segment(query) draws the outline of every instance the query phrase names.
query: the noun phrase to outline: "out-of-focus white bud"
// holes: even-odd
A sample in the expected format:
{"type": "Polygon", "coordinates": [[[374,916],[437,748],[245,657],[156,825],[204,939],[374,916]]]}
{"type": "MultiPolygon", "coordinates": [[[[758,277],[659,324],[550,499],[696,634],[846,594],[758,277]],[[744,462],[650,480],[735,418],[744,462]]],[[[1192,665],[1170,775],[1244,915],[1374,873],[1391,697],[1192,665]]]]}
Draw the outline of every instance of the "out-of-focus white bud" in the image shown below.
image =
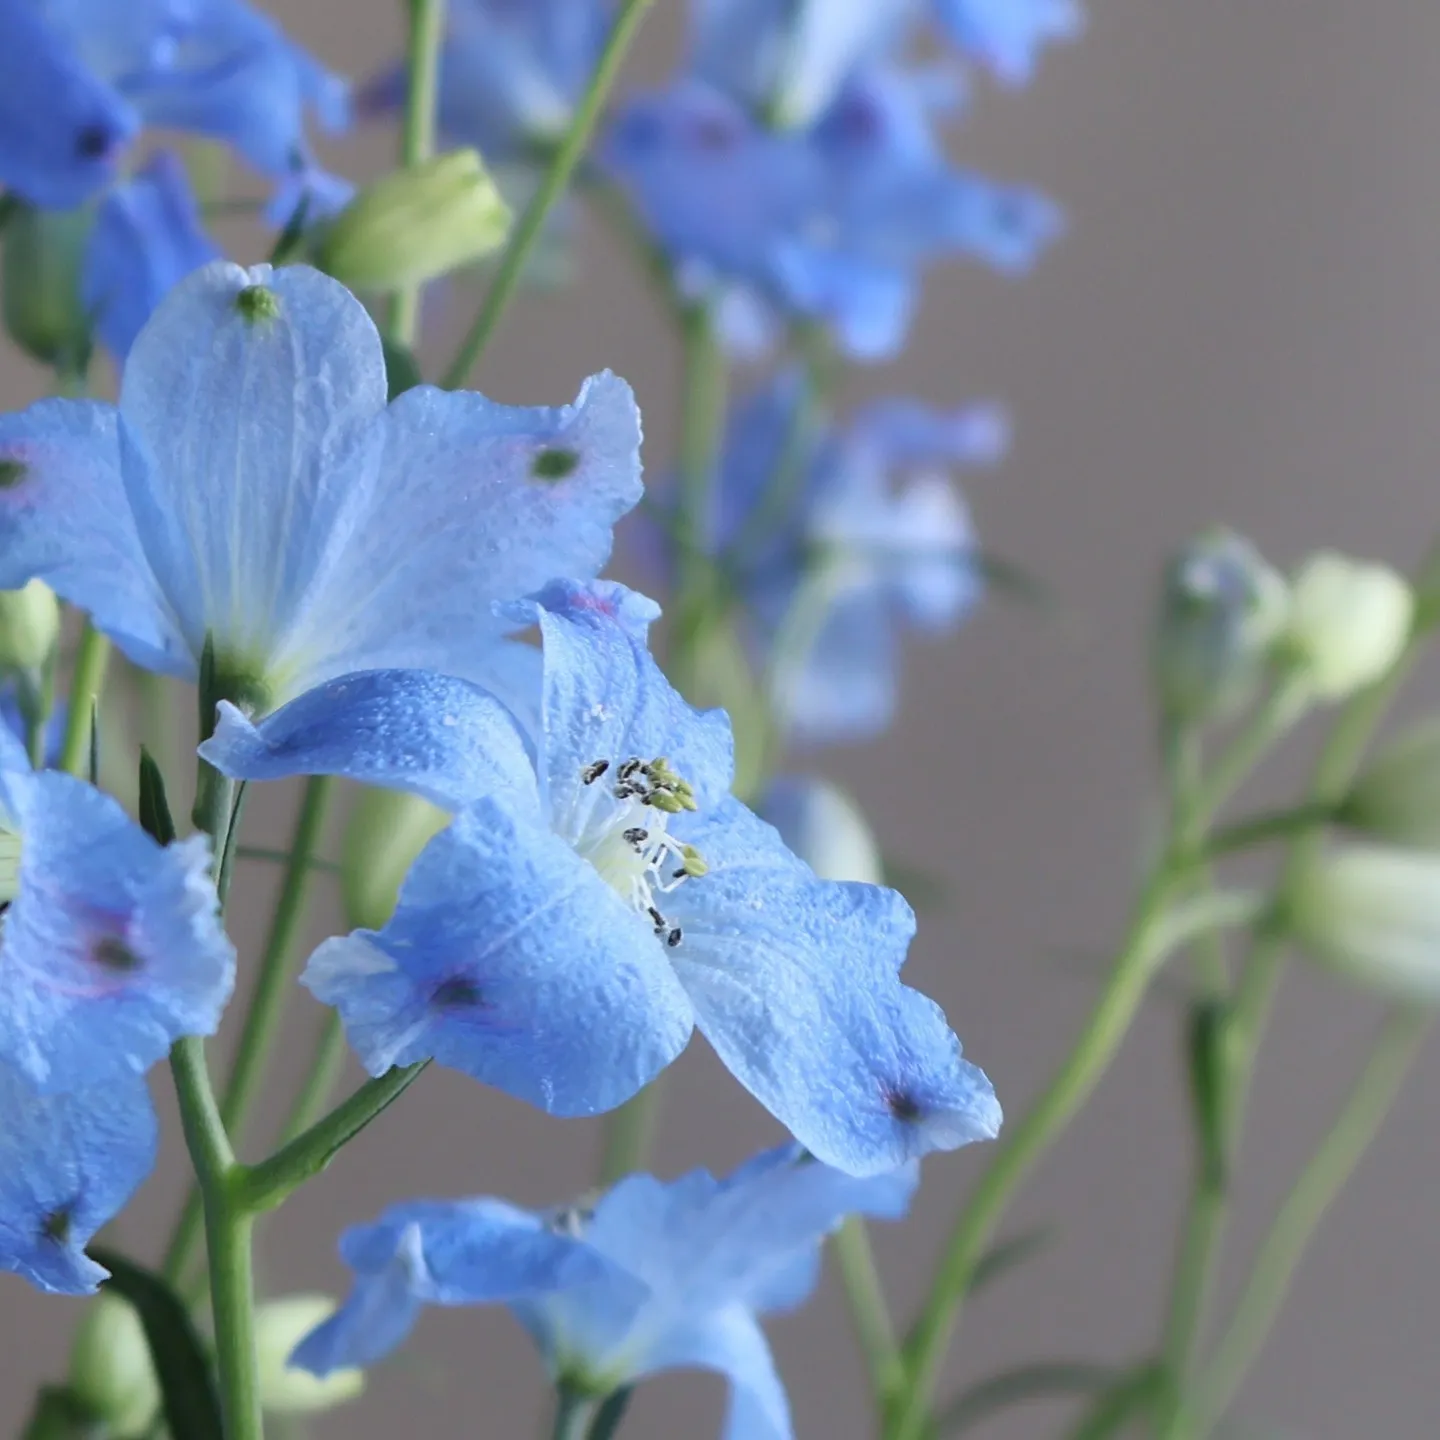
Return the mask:
{"type": "Polygon", "coordinates": [[[1440,851],[1440,715],[1424,721],[1404,733],[1381,750],[1358,779],[1335,817],[1343,825],[1390,843],[1418,849],[1440,851]]]}
{"type": "Polygon", "coordinates": [[[17,202],[4,226],[3,256],[0,260],[0,305],[7,333],[34,359],[63,371],[82,371],[90,353],[92,327],[81,298],[80,276],[84,252],[94,221],[94,206],[62,211],[40,210],[17,202]]]}
{"type": "Polygon", "coordinates": [[[289,1357],[302,1339],[335,1312],[336,1304],[328,1295],[301,1294],[259,1304],[256,1314],[257,1357],[262,1408],[273,1414],[306,1414],[328,1410],[357,1397],[365,1387],[365,1373],[361,1369],[338,1369],[322,1379],[288,1365],[289,1357]]]}
{"type": "Polygon", "coordinates": [[[883,884],[883,868],[876,840],[858,804],[845,792],[830,782],[813,778],[783,777],[772,784],[760,808],[762,816],[776,827],[789,847],[810,865],[821,879],[883,884]]]}
{"type": "Polygon", "coordinates": [[[1296,939],[1312,957],[1329,968],[1365,986],[1403,1000],[1440,1003],[1440,854],[1376,844],[1346,846],[1316,860],[1297,886],[1286,918],[1296,939]]]}
{"type": "Polygon", "coordinates": [[[364,188],[322,233],[314,249],[315,264],[354,290],[392,290],[423,283],[491,254],[506,240],[512,213],[474,149],[465,149],[438,156],[422,164],[386,175],[364,188]]]}
{"type": "Polygon", "coordinates": [[[1216,529],[1203,533],[1172,559],[1164,573],[1152,660],[1153,681],[1162,711],[1172,723],[1196,723],[1231,715],[1252,696],[1276,638],[1284,628],[1288,604],[1287,583],[1247,539],[1227,530],[1216,529]]]}
{"type": "Polygon", "coordinates": [[[1304,677],[1317,699],[1337,701],[1379,680],[1399,658],[1408,638],[1414,611],[1414,594],[1406,578],[1387,566],[1361,562],[1329,551],[1312,555],[1298,570],[1292,582],[1290,616],[1281,645],[1282,658],[1304,677]]]}
{"type": "Polygon", "coordinates": [[[32,673],[40,671],[50,659],[59,637],[60,625],[59,604],[53,592],[41,581],[33,580],[22,589],[0,592],[0,673],[32,673]]]}
{"type": "Polygon", "coordinates": [[[352,927],[380,930],[393,913],[401,885],[412,863],[430,839],[449,823],[451,816],[423,799],[396,791],[367,787],[358,798],[345,834],[342,889],[347,920],[352,927]]]}
{"type": "Polygon", "coordinates": [[[127,1440],[146,1434],[160,1410],[161,1396],[141,1321],[130,1303],[103,1293],[88,1305],[72,1345],[68,1390],[83,1407],[106,1423],[106,1433],[127,1440]]]}

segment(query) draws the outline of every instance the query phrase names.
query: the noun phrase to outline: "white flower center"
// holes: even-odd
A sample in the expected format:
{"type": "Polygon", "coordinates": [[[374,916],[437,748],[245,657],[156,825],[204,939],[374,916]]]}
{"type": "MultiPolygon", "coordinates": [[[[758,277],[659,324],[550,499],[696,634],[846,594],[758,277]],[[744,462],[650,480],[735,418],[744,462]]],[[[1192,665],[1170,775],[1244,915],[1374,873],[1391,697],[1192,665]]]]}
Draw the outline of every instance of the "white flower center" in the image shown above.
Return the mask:
{"type": "Polygon", "coordinates": [[[706,864],[695,848],[676,839],[667,831],[671,816],[696,808],[692,787],[661,756],[647,762],[633,756],[617,764],[602,758],[585,767],[580,778],[586,786],[605,785],[605,793],[592,807],[574,848],[619,895],[650,922],[656,935],[673,949],[684,939],[681,928],[668,922],[662,908],[663,898],[687,880],[706,874],[706,864]]]}

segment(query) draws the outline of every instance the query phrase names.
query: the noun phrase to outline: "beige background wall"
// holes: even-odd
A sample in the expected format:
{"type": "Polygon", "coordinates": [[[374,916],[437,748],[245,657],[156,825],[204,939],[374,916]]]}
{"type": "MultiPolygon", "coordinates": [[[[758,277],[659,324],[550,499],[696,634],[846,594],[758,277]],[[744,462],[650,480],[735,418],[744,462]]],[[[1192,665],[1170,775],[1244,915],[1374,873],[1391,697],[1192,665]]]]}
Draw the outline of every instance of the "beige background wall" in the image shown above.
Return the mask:
{"type": "MultiPolygon", "coordinates": [[[[905,360],[863,382],[947,401],[975,393],[1003,396],[1019,417],[1013,462],[972,487],[987,542],[1046,578],[1065,603],[1063,624],[995,602],[954,640],[910,649],[904,718],[883,741],[823,758],[865,800],[892,849],[947,876],[951,903],[925,918],[912,976],[939,997],[1016,1115],[1077,1031],[1133,878],[1151,800],[1140,658],[1151,583],[1164,550],[1191,529],[1220,518],[1249,531],[1283,562],[1323,543],[1408,563],[1440,520],[1440,159],[1440,7],[1431,0],[1097,0],[1085,43],[1051,56],[1035,89],[1015,97],[986,93],[962,142],[967,159],[1045,184],[1069,205],[1073,232],[1033,278],[1017,286],[955,269],[936,277],[905,360]]],[[[1157,995],[1093,1105],[1028,1187],[1010,1225],[1056,1227],[1049,1252],[973,1308],[952,1363],[955,1381],[1030,1357],[1130,1358],[1154,1336],[1186,1159],[1173,1006],[1157,995]]],[[[1440,1243],[1437,1238],[1439,1050],[1433,1049],[1316,1250],[1245,1408],[1312,1440],[1418,1440],[1439,1431],[1440,1243]]],[[[596,1132],[545,1119],[453,1076],[433,1074],[265,1233],[264,1277],[273,1288],[339,1284],[333,1234],[402,1195],[493,1191],[550,1203],[586,1185],[596,1132]]],[[[673,354],[632,268],[596,237],[575,288],[520,306],[478,379],[507,401],[561,401],[589,370],[610,365],[634,381],[647,415],[649,466],[664,466],[673,436],[673,354]]],[[[375,1377],[371,1400],[322,1429],[333,1437],[530,1437],[539,1403],[537,1368],[521,1335],[501,1314],[432,1314],[407,1352],[375,1377]]],[[[1260,1080],[1227,1285],[1234,1283],[1261,1223],[1338,1102],[1373,1027],[1374,1008],[1331,983],[1293,976],[1260,1080]]],[[[772,1329],[806,1440],[866,1436],[860,1381],[837,1295],[829,1288],[808,1311],[772,1329]]],[[[659,1167],[729,1166],[775,1132],[698,1044],[671,1077],[659,1167]]],[[[0,1276],[0,1433],[16,1430],[34,1377],[56,1371],[76,1308],[0,1276]]],[[[396,46],[394,0],[290,0],[286,20],[334,66],[361,75],[396,46]]],[[[976,1152],[933,1160],[914,1221],[879,1241],[895,1294],[908,1305],[920,1291],[947,1220],[984,1158],[976,1152]]],[[[712,1435],[720,1386],[685,1376],[647,1389],[626,1435],[653,1440],[712,1435]]],[[[171,1158],[124,1237],[153,1254],[176,1190],[171,1158]]],[[[991,1430],[997,1440],[1056,1434],[1056,1412],[1037,1408],[991,1430]]],[[[30,398],[36,379],[6,358],[0,393],[7,407],[30,398]]],[[[652,69],[675,37],[677,0],[666,0],[649,41],[652,69]]],[[[294,1065],[314,1012],[302,995],[284,1062],[294,1065]]],[[[356,173],[384,153],[375,139],[339,152],[356,173]]],[[[285,824],[285,796],[258,808],[258,832],[285,824]]]]}

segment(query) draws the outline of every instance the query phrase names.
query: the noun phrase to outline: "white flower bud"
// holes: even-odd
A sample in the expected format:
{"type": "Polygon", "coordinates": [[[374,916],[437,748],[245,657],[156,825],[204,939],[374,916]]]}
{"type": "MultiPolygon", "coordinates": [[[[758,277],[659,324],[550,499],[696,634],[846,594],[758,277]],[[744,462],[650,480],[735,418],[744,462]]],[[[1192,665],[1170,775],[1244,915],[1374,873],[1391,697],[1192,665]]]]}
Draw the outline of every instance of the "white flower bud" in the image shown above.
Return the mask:
{"type": "Polygon", "coordinates": [[[328,1295],[304,1294],[261,1303],[256,1310],[257,1359],[262,1407],[271,1414],[307,1414],[328,1410],[357,1397],[365,1387],[365,1373],[358,1369],[340,1369],[321,1379],[288,1365],[289,1357],[302,1339],[335,1312],[336,1304],[328,1295]]]}
{"type": "Polygon", "coordinates": [[[1440,854],[1375,844],[1345,847],[1317,860],[1296,889],[1287,918],[1295,938],[1313,958],[1329,968],[1369,988],[1403,1000],[1440,1003],[1440,854]]]}
{"type": "Polygon", "coordinates": [[[160,1411],[161,1397],[141,1322],[133,1307],[124,1300],[103,1293],[88,1304],[72,1346],[69,1376],[69,1391],[82,1406],[106,1423],[106,1433],[127,1440],[146,1434],[160,1411]]]}
{"type": "Polygon", "coordinates": [[[1337,701],[1379,680],[1399,658],[1408,638],[1414,610],[1414,593],[1405,578],[1387,566],[1360,562],[1332,552],[1320,552],[1307,559],[1293,579],[1289,624],[1282,644],[1287,661],[1304,675],[1317,698],[1337,701]]]}
{"type": "Polygon", "coordinates": [[[59,604],[53,592],[41,581],[33,580],[22,589],[0,592],[0,673],[36,673],[47,663],[59,638],[60,624],[59,604]]]}
{"type": "Polygon", "coordinates": [[[1440,716],[1434,716],[1405,732],[1378,753],[1351,789],[1336,817],[1341,824],[1390,843],[1425,850],[1440,850],[1440,716]]]}
{"type": "Polygon", "coordinates": [[[771,785],[761,808],[762,816],[775,826],[789,847],[823,879],[883,884],[883,867],[875,838],[858,804],[847,793],[827,781],[787,776],[771,785]]]}

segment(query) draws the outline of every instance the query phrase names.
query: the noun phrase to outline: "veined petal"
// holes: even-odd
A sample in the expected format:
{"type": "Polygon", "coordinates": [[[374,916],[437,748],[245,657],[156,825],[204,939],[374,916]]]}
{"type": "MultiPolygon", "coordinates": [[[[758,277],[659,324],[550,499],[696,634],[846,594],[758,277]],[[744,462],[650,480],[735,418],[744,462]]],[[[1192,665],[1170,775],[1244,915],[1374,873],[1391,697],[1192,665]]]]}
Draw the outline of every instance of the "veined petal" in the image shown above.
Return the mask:
{"type": "Polygon", "coordinates": [[[0,952],[0,1058],[17,1067],[35,1087],[49,1094],[122,1081],[161,1059],[180,1035],[213,1034],[234,982],[234,951],[219,922],[206,841],[199,836],[163,848],[136,826],[113,799],[69,776],[54,771],[7,780],[22,835],[19,893],[5,915],[0,952]]]}
{"type": "Polygon", "coordinates": [[[256,725],[229,703],[221,702],[215,735],[200,747],[200,755],[229,777],[247,780],[271,780],[299,774],[330,774],[413,793],[451,811],[483,796],[497,796],[523,806],[536,804],[535,773],[516,721],[498,700],[466,681],[422,671],[367,671],[326,682],[302,695],[256,725]]]}
{"type": "Polygon", "coordinates": [[[640,499],[640,418],[629,385],[607,372],[587,380],[573,405],[556,408],[503,406],[476,394],[417,386],[395,400],[371,434],[379,461],[374,483],[349,512],[346,544],[336,548],[302,622],[288,642],[294,668],[309,667],[317,677],[397,666],[432,669],[485,683],[489,647],[508,625],[491,607],[535,592],[556,575],[593,577],[609,557],[613,526],[640,499]]]}
{"type": "Polygon", "coordinates": [[[83,1252],[90,1238],[119,1212],[153,1167],[158,1139],[158,1125],[144,1081],[136,1076],[117,1077],[106,1084],[63,1095],[37,1095],[15,1068],[0,1063],[0,1268],[16,1271],[41,1290],[70,1294],[92,1293],[108,1273],[83,1252]]]}
{"type": "Polygon", "coordinates": [[[685,941],[671,959],[695,1007],[697,1024],[733,1074],[821,1161],[854,1175],[876,1175],[926,1153],[993,1136],[999,1128],[1000,1110],[984,1074],[961,1058],[960,1046],[938,1006],[897,978],[914,928],[914,916],[900,895],[881,887],[820,881],[786,850],[774,831],[733,800],[680,831],[707,858],[708,874],[675,890],[667,911],[684,929],[685,941]]]}
{"type": "Polygon", "coordinates": [[[110,406],[88,401],[48,398],[17,414],[0,415],[0,588],[15,589],[38,577],[82,610],[137,663],[171,673],[188,673],[189,657],[177,621],[155,583],[124,492],[115,412],[110,406]]]}
{"type": "Polygon", "coordinates": [[[611,1108],[632,1096],[682,1050],[692,1029],[690,1007],[645,919],[630,908],[571,848],[539,823],[527,823],[488,798],[464,811],[422,851],[403,887],[396,913],[384,930],[331,939],[314,953],[301,979],[319,999],[338,1008],[352,1046],[372,1075],[428,1056],[556,1114],[591,1114],[611,1108]]]}
{"type": "Polygon", "coordinates": [[[120,400],[123,478],[144,550],[180,624],[194,665],[211,631],[221,663],[238,668],[259,667],[281,699],[306,687],[302,675],[275,674],[273,659],[329,549],[349,539],[339,523],[343,512],[369,480],[379,455],[364,444],[386,401],[385,369],[378,334],[361,304],[336,282],[306,267],[244,269],[218,262],[199,270],[175,287],[136,341],[126,365],[120,400]]]}

